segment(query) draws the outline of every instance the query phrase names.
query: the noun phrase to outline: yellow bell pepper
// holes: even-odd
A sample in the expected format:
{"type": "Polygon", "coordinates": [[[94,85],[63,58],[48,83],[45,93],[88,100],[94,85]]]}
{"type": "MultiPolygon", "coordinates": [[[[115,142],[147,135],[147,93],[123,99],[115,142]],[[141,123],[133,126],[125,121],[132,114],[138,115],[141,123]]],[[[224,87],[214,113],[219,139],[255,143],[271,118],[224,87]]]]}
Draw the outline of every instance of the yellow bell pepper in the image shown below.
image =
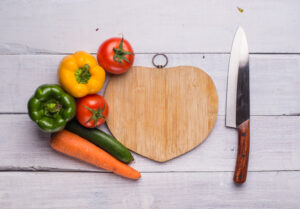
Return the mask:
{"type": "Polygon", "coordinates": [[[58,75],[59,81],[64,90],[71,94],[73,96],[77,98],[83,97],[89,94],[94,94],[100,91],[104,83],[105,79],[105,72],[103,68],[98,65],[96,60],[91,54],[81,51],[80,51],[70,55],[64,57],[62,61],[58,70],[58,75]]]}

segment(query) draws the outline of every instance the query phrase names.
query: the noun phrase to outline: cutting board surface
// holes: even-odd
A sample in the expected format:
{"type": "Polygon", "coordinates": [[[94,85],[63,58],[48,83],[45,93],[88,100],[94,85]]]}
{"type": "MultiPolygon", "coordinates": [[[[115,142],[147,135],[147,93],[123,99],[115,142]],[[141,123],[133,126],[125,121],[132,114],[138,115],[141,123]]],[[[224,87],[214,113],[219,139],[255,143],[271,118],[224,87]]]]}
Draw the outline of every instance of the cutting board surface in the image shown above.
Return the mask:
{"type": "Polygon", "coordinates": [[[200,69],[192,66],[182,66],[160,69],[136,66],[123,75],[112,76],[106,88],[105,97],[109,105],[110,111],[107,121],[108,126],[113,135],[122,143],[131,150],[139,154],[156,161],[163,162],[174,158],[191,150],[204,141],[211,131],[216,121],[218,108],[218,98],[215,86],[209,75],[200,69]]]}

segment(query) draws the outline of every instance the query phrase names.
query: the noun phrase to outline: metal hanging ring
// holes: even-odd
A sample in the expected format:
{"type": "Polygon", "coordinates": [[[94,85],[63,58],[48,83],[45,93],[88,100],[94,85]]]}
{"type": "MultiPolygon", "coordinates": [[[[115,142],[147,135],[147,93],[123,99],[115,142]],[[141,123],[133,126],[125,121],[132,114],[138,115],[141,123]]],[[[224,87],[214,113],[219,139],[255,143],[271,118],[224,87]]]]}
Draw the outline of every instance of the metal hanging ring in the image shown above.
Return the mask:
{"type": "Polygon", "coordinates": [[[159,54],[155,54],[152,59],[152,63],[154,67],[155,65],[155,67],[160,69],[166,67],[168,63],[168,58],[165,54],[157,53],[159,54]],[[163,65],[159,65],[155,64],[155,58],[158,56],[163,56],[165,59],[165,64],[163,65]]]}

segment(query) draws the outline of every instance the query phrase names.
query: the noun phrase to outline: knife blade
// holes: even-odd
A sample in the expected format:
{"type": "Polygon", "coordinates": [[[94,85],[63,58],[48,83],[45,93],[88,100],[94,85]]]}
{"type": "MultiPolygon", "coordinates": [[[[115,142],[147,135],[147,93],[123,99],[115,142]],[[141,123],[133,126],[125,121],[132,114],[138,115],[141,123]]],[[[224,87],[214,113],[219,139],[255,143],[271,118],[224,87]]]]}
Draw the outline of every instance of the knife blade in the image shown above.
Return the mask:
{"type": "Polygon", "coordinates": [[[238,129],[238,150],[234,178],[235,183],[242,183],[246,181],[248,165],[249,154],[250,136],[250,101],[249,78],[249,52],[247,40],[244,30],[240,27],[239,27],[235,35],[233,42],[230,59],[229,66],[227,86],[226,113],[226,126],[229,127],[238,129]]]}

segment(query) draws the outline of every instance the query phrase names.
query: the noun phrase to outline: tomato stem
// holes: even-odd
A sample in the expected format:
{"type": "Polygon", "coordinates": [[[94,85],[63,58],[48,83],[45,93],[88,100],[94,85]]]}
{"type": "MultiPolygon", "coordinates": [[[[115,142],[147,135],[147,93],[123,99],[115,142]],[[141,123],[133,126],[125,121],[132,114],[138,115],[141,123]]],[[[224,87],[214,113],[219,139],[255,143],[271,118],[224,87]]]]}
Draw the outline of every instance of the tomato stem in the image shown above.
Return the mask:
{"type": "Polygon", "coordinates": [[[114,57],[113,55],[113,60],[121,64],[123,64],[122,60],[126,61],[126,62],[131,64],[131,62],[127,59],[126,55],[134,55],[134,53],[128,51],[124,51],[123,48],[123,44],[124,38],[122,37],[120,44],[118,48],[113,48],[113,50],[115,53],[114,57]]]}
{"type": "Polygon", "coordinates": [[[104,105],[102,109],[101,108],[100,103],[97,110],[95,110],[89,107],[85,106],[82,106],[87,109],[92,113],[92,117],[90,117],[88,121],[87,120],[86,124],[93,120],[94,120],[94,127],[96,127],[97,121],[100,119],[104,119],[105,122],[105,116],[104,118],[103,113],[105,109],[105,102],[104,105]]]}

